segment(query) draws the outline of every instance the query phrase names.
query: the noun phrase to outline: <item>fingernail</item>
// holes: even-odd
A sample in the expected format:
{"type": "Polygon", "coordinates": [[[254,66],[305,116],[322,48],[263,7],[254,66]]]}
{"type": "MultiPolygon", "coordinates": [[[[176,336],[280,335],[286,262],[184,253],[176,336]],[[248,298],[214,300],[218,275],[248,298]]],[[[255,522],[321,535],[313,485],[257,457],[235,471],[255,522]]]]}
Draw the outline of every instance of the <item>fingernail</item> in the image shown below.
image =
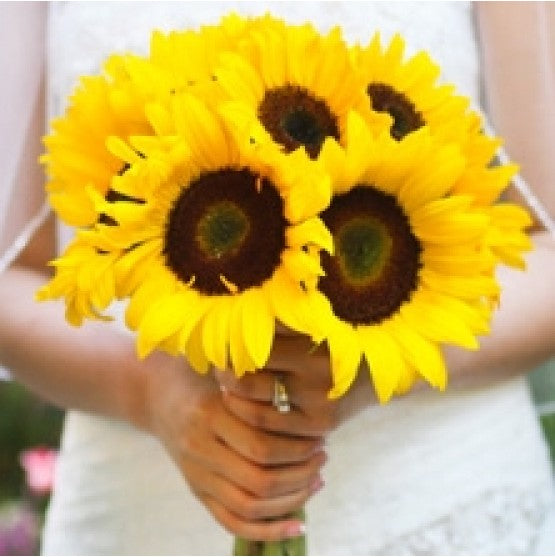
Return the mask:
{"type": "Polygon", "coordinates": [[[297,537],[305,534],[306,529],[305,528],[305,524],[301,522],[297,523],[295,523],[288,525],[284,532],[286,537],[297,537]]]}
{"type": "Polygon", "coordinates": [[[325,483],[321,477],[317,477],[312,483],[309,487],[310,494],[314,494],[320,490],[325,484],[325,483]]]}
{"type": "Polygon", "coordinates": [[[327,462],[328,458],[328,454],[325,450],[321,450],[319,454],[320,456],[321,454],[322,461],[322,465],[323,465],[327,462]]]}
{"type": "Polygon", "coordinates": [[[319,440],[314,447],[313,452],[313,454],[318,454],[316,453],[322,452],[325,446],[325,441],[323,440],[319,440]]]}
{"type": "Polygon", "coordinates": [[[223,394],[226,394],[228,391],[227,387],[223,386],[225,385],[220,384],[219,386],[220,390],[223,394]]]}

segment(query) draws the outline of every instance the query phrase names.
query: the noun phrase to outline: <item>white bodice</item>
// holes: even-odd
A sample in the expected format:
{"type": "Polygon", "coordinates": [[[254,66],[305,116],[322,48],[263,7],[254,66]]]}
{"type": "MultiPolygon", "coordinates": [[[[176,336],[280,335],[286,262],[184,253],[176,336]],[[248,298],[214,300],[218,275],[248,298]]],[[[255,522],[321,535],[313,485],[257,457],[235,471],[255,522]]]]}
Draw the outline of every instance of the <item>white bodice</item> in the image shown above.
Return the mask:
{"type": "MultiPolygon", "coordinates": [[[[531,553],[551,495],[551,469],[524,379],[515,379],[480,389],[451,388],[444,394],[425,392],[367,410],[333,434],[328,443],[329,461],[324,471],[326,486],[307,506],[309,545],[312,554],[426,553],[430,554],[531,553]]],[[[59,554],[227,554],[232,541],[198,503],[157,441],[125,424],[77,412],[70,412],[65,428],[57,486],[45,532],[45,552],[59,554]]],[[[366,43],[377,29],[386,41],[397,30],[406,38],[409,53],[425,48],[442,67],[444,80],[453,83],[477,105],[480,91],[479,62],[471,5],[465,2],[441,2],[424,5],[402,2],[300,2],[254,3],[170,2],[110,3],[69,2],[52,4],[49,31],[49,113],[58,115],[78,76],[98,72],[102,60],[113,51],[147,52],[150,30],[189,27],[216,21],[230,7],[243,14],[271,12],[292,22],[312,21],[324,30],[340,23],[348,40],[366,43]]]]}

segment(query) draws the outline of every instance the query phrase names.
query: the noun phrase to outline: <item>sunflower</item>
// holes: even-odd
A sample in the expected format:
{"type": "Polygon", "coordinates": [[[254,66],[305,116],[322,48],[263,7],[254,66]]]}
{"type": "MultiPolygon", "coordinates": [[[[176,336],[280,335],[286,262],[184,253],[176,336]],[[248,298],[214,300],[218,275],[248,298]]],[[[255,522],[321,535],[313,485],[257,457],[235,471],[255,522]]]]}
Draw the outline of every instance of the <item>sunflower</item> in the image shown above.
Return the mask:
{"type": "Polygon", "coordinates": [[[71,324],[77,326],[81,325],[84,318],[108,320],[109,318],[101,314],[113,300],[115,295],[115,283],[112,268],[117,257],[117,253],[107,253],[97,249],[88,242],[75,238],[66,249],[63,256],[50,263],[55,269],[55,277],[37,292],[36,297],[38,301],[60,298],[64,298],[66,307],[66,320],[71,324]]]}
{"type": "Polygon", "coordinates": [[[514,164],[495,168],[491,163],[501,142],[484,134],[481,118],[475,111],[469,110],[469,98],[456,94],[454,85],[437,83],[441,71],[425,51],[420,51],[408,60],[404,60],[405,43],[400,35],[395,35],[387,47],[381,47],[380,33],[376,33],[366,48],[355,47],[352,52],[356,67],[365,86],[369,102],[373,110],[389,114],[392,119],[390,131],[392,137],[398,140],[426,125],[439,142],[458,144],[467,161],[466,167],[453,189],[462,193],[472,193],[478,204],[488,205],[496,200],[516,170],[514,164]]]}
{"type": "Polygon", "coordinates": [[[353,113],[349,117],[345,150],[330,138],[324,143],[319,160],[331,177],[334,194],[330,206],[320,215],[334,237],[335,254],[322,253],[322,265],[326,274],[318,278],[318,291],[329,301],[333,316],[321,318],[331,325],[327,335],[334,381],[330,396],[339,397],[350,387],[363,358],[368,364],[379,400],[385,402],[395,393],[404,392],[420,376],[433,386],[444,390],[448,379],[439,346],[443,342],[474,350],[478,347],[476,335],[486,333],[491,312],[500,290],[493,274],[497,259],[486,246],[486,236],[492,232],[491,216],[475,206],[469,195],[452,194],[452,188],[464,171],[466,162],[457,146],[438,144],[425,126],[397,142],[387,132],[376,138],[357,114],[353,113]]]}
{"type": "Polygon", "coordinates": [[[289,153],[300,147],[304,148],[311,158],[316,158],[326,137],[332,137],[342,143],[347,114],[351,110],[357,110],[376,126],[386,126],[391,117],[370,110],[361,82],[352,65],[348,48],[342,38],[340,28],[335,28],[326,35],[321,35],[309,24],[297,26],[285,25],[268,16],[251,33],[251,40],[237,53],[223,53],[215,73],[218,82],[229,100],[220,107],[221,114],[230,124],[240,140],[255,149],[266,147],[289,153]]]}
{"type": "Polygon", "coordinates": [[[483,131],[483,123],[479,114],[469,109],[469,98],[456,94],[454,85],[436,84],[441,71],[424,50],[404,61],[405,42],[399,35],[395,35],[386,47],[382,47],[379,34],[377,32],[366,48],[354,47],[352,52],[356,67],[362,77],[372,109],[390,115],[392,119],[390,135],[398,140],[426,125],[439,142],[458,144],[467,162],[463,171],[452,188],[452,193],[471,195],[475,206],[484,208],[493,222],[492,231],[488,234],[489,248],[505,264],[519,267],[523,265],[521,254],[524,245],[530,250],[530,243],[524,231],[531,221],[524,210],[513,206],[509,210],[515,218],[506,220],[500,217],[500,208],[490,212],[490,206],[499,199],[503,191],[509,186],[511,177],[519,170],[516,164],[494,165],[496,151],[501,143],[501,139],[488,137],[483,131]]]}
{"type": "Polygon", "coordinates": [[[104,75],[82,77],[78,86],[70,98],[64,115],[52,120],[50,134],[43,139],[47,152],[41,158],[49,178],[46,187],[50,203],[62,220],[73,226],[87,226],[93,224],[97,217],[86,189],[92,187],[103,195],[108,191],[111,178],[116,174],[125,170],[120,161],[105,148],[105,141],[108,136],[115,135],[126,138],[131,135],[152,133],[144,114],[144,110],[138,101],[129,103],[130,96],[122,96],[114,86],[114,75],[121,83],[121,90],[130,81],[120,57],[113,56],[106,62],[104,75]]]}
{"type": "MultiPolygon", "coordinates": [[[[194,96],[181,95],[174,100],[171,117],[178,133],[173,137],[135,137],[130,144],[113,137],[107,144],[129,167],[128,171],[114,177],[110,186],[120,197],[115,203],[93,192],[96,213],[105,215],[105,221],[79,234],[79,240],[90,246],[89,252],[95,259],[111,253],[110,276],[114,277],[113,296],[131,297],[126,316],[128,325],[138,333],[137,341],[139,356],[144,357],[158,347],[175,354],[184,353],[197,370],[205,372],[210,362],[223,369],[231,365],[238,374],[257,369],[266,363],[272,344],[276,319],[293,329],[311,334],[315,340],[322,339],[321,324],[311,322],[309,315],[323,304],[312,286],[321,272],[319,249],[333,250],[331,235],[317,215],[330,201],[330,180],[301,152],[291,156],[286,165],[281,157],[271,166],[238,149],[222,123],[209,108],[194,96]]],[[[45,290],[47,294],[63,294],[63,283],[45,290]]],[[[87,307],[84,316],[94,313],[87,307]]]]}

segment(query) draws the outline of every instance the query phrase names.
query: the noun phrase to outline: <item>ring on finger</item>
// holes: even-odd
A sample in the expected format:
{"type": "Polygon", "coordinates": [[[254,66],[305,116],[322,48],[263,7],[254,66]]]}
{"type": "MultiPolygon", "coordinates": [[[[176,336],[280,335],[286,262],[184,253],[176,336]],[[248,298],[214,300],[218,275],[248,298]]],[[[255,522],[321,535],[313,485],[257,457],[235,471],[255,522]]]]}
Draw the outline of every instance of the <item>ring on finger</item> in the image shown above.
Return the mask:
{"type": "Polygon", "coordinates": [[[274,389],[272,401],[273,406],[281,413],[287,413],[291,411],[291,406],[288,392],[281,378],[277,374],[274,378],[274,389]]]}

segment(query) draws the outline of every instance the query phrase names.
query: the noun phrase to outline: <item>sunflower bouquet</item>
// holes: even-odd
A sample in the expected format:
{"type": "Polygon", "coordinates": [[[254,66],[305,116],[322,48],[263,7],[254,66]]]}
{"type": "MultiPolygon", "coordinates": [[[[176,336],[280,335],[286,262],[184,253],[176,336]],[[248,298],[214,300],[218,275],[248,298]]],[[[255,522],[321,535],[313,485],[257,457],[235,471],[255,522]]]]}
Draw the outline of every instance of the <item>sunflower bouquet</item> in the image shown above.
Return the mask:
{"type": "Polygon", "coordinates": [[[328,347],[333,384],[329,397],[345,395],[360,369],[367,369],[380,402],[408,391],[418,379],[444,390],[448,378],[440,347],[446,343],[477,350],[477,336],[486,334],[500,291],[494,272],[499,263],[524,268],[522,253],[531,247],[524,230],[531,222],[523,208],[498,201],[517,167],[492,164],[501,140],[484,135],[481,118],[452,86],[438,84],[440,69],[424,51],[406,60],[404,41],[398,34],[384,47],[377,32],[367,46],[346,44],[338,27],[323,35],[310,25],[289,25],[269,15],[249,19],[230,14],[214,26],[165,34],[153,32],[149,56],[113,55],[106,61],[103,75],[82,78],[63,116],[52,122],[52,133],[45,138],[48,199],[60,218],[76,228],[75,238],[54,264],[56,276],[38,292],[38,300],[65,298],[67,321],[78,326],[85,318],[110,320],[109,307],[114,300],[127,300],[126,323],[136,334],[138,355],[143,358],[156,349],[184,356],[195,370],[204,374],[213,366],[234,371],[238,376],[264,368],[269,358],[278,323],[328,347]]]}

